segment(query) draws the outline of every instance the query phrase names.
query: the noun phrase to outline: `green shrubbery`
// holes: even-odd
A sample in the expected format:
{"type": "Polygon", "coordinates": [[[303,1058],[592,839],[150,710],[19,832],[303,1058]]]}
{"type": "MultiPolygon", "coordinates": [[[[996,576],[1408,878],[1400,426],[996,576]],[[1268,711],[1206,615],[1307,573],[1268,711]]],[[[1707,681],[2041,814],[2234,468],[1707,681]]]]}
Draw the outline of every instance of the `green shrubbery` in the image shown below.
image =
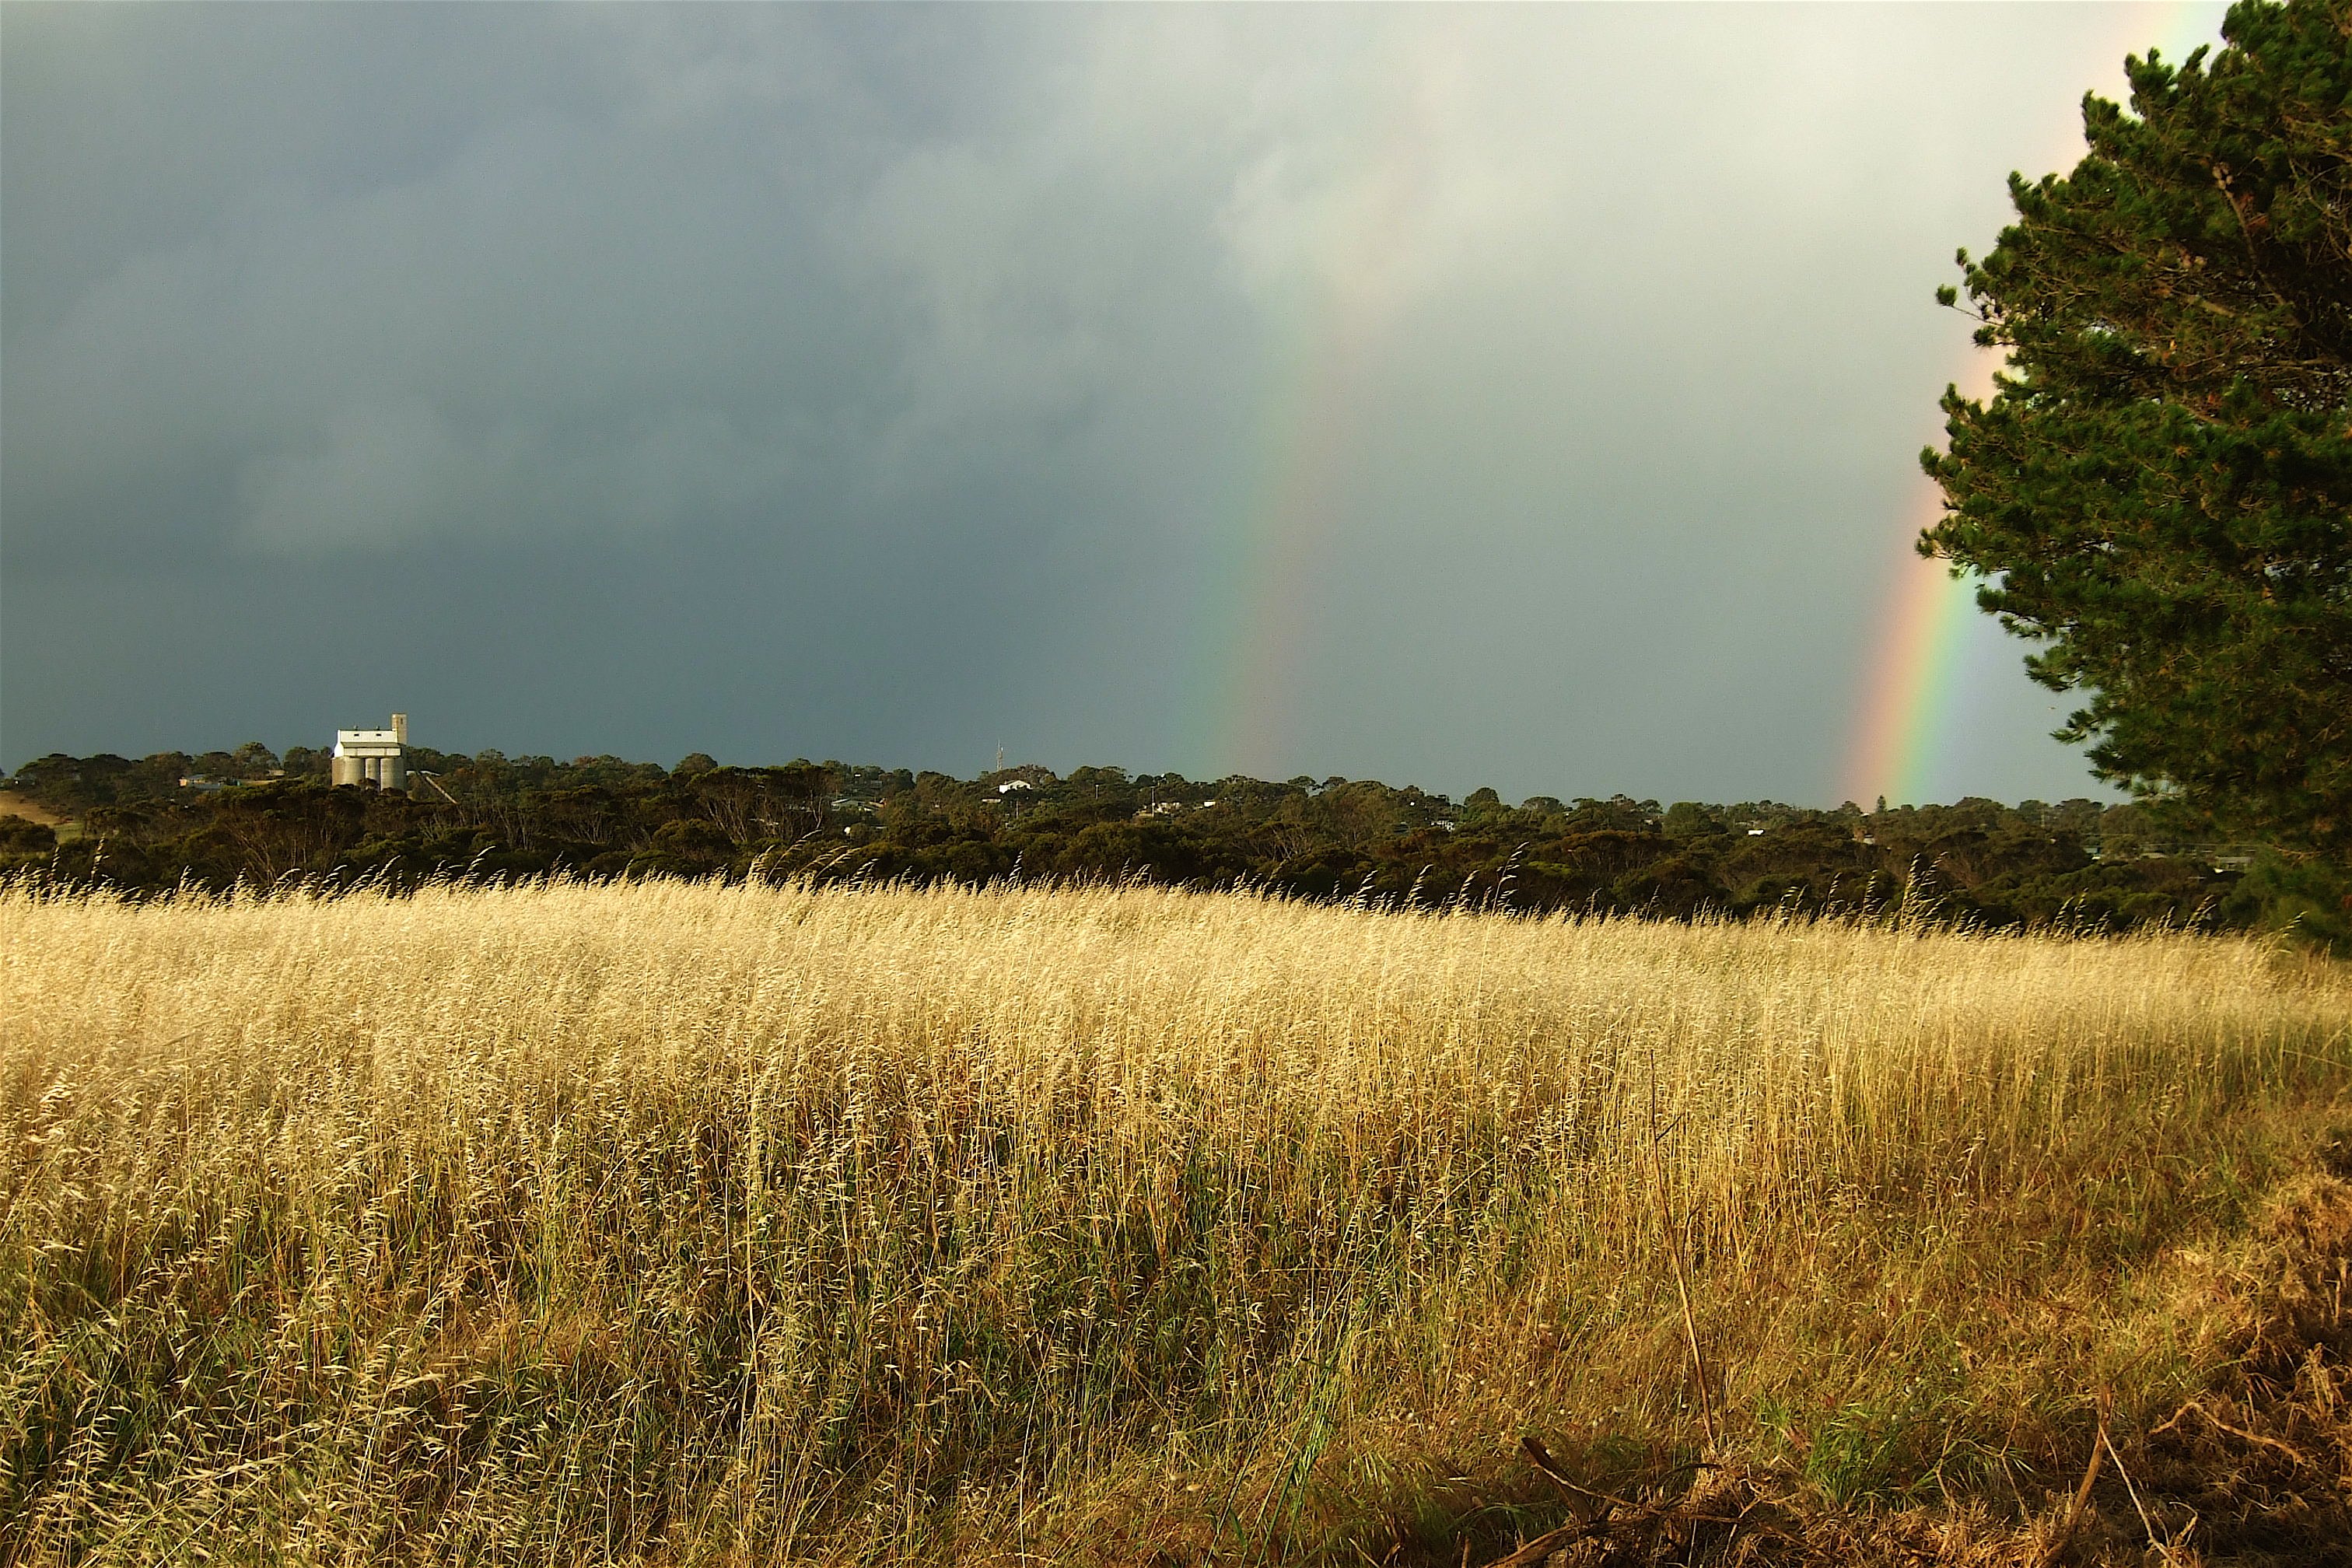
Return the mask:
{"type": "Polygon", "coordinates": [[[2295,931],[2332,944],[2352,941],[2352,878],[2319,863],[2181,836],[2147,807],[2077,801],[1820,811],[1766,802],[1734,805],[1536,797],[1512,807],[1484,788],[1464,801],[1364,780],[1202,781],[1089,766],[1064,777],[1033,765],[961,781],[935,773],[800,762],[778,768],[719,767],[698,755],[673,770],[603,756],[572,760],[417,752],[420,777],[406,795],[326,785],[321,754],[245,747],[230,754],[40,759],[7,787],[77,825],[63,841],[27,822],[0,831],[0,866],[146,892],[189,882],[215,888],[314,877],[411,885],[431,876],[777,877],[978,884],[1001,879],[1125,879],[1196,887],[1253,885],[1299,897],[1414,905],[1640,912],[1667,917],[1905,904],[1991,926],[2125,929],[2162,922],[2295,931]]]}

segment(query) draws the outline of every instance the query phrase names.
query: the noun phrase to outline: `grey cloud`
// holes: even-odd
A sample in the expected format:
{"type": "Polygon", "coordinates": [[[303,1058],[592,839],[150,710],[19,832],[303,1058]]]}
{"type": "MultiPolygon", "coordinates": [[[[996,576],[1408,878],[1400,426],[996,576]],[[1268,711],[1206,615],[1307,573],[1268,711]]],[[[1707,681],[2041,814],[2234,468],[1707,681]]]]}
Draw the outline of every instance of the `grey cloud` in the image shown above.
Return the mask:
{"type": "MultiPolygon", "coordinates": [[[[306,737],[391,694],[438,724],[434,743],[730,755],[811,752],[970,766],[999,742],[1048,762],[1370,773],[1441,787],[1826,797],[1885,574],[1917,504],[1911,463],[1965,336],[1925,300],[1955,245],[1990,237],[2006,170],[2059,160],[2081,88],[2115,78],[2126,31],[2108,9],[292,8],[14,6],[0,69],[0,388],[5,753],[306,737]],[[1266,565],[1258,493],[1313,420],[1331,452],[1313,565],[1284,619],[1286,731],[1263,756],[1235,752],[1226,634],[1266,565]],[[206,638],[207,611],[331,647],[332,587],[358,569],[403,586],[409,634],[289,672],[268,637],[206,638]],[[192,685],[159,707],[163,649],[192,685]]],[[[1947,792],[2050,793],[2084,786],[2005,654],[1947,792]]]]}

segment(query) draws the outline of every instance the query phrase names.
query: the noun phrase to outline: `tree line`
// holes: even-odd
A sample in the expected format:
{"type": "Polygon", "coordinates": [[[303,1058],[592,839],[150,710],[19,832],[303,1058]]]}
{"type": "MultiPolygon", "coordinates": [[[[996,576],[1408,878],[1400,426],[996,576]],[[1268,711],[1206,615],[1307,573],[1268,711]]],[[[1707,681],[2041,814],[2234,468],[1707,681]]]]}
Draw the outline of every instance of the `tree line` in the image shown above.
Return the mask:
{"type": "Polygon", "coordinates": [[[980,884],[1006,879],[1131,879],[1198,888],[1255,887],[1286,896],[1411,907],[1613,911],[1668,918],[1905,907],[1990,926],[2126,930],[2157,921],[2243,930],[2293,928],[2307,938],[2352,949],[2352,878],[2328,861],[2191,837],[2153,807],[2080,800],[1820,810],[1766,801],[1726,805],[1539,796],[1510,805],[1486,788],[1463,798],[1348,778],[1203,781],[1106,767],[1016,767],[971,778],[831,762],[739,768],[693,755],[671,768],[604,756],[570,760],[413,750],[409,792],[329,784],[325,752],[249,744],[229,752],[40,758],[5,782],[6,791],[67,826],[0,816],[0,871],[147,895],[187,884],[214,889],[301,881],[412,887],[429,878],[805,878],[821,883],[862,879],[980,884]]]}

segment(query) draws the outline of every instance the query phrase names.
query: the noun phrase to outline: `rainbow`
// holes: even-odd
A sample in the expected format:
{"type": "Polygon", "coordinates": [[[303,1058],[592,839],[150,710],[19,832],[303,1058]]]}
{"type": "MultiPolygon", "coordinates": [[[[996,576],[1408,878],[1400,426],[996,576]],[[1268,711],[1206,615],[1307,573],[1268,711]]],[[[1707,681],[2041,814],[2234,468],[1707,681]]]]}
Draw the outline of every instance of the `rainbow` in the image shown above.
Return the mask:
{"type": "Polygon", "coordinates": [[[1429,224],[1431,118],[1466,74],[1443,40],[1429,40],[1392,63],[1403,71],[1394,94],[1365,106],[1379,116],[1356,129],[1364,157],[1357,178],[1324,194],[1292,277],[1276,289],[1254,428],[1258,432],[1221,558],[1213,568],[1197,689],[1217,694],[1194,736],[1194,749],[1221,770],[1272,775],[1296,758],[1299,689],[1312,660],[1318,574],[1330,555],[1350,485],[1360,468],[1356,452],[1379,342],[1412,287],[1413,242],[1429,224]]]}
{"type": "MultiPolygon", "coordinates": [[[[1922,478],[1916,501],[1905,509],[1899,563],[1890,574],[1880,626],[1866,664],[1843,777],[1845,798],[1867,805],[1881,795],[1896,804],[1918,804],[1958,788],[1958,715],[1964,711],[1975,583],[1942,563],[1919,558],[1910,543],[1942,517],[1940,491],[1922,478]]],[[[2167,61],[2180,62],[2200,45],[2218,45],[2222,5],[2168,3],[2128,8],[2129,28],[2119,32],[2114,58],[2118,72],[2123,57],[2157,48],[2167,61]]],[[[1971,344],[1951,379],[1977,399],[1990,395],[1994,355],[1971,344]]],[[[2073,117],[2041,162],[2046,168],[2069,169],[2083,156],[2079,119],[2073,117]]],[[[2118,86],[2100,89],[2113,96],[2118,86]]]]}
{"type": "MultiPolygon", "coordinates": [[[[1208,698],[1190,716],[1189,751],[1216,769],[1272,776],[1297,757],[1298,700],[1314,656],[1318,574],[1331,555],[1346,506],[1382,333],[1408,283],[1398,271],[1416,230],[1430,222],[1429,119],[1463,68],[1424,39],[1405,61],[1402,91],[1381,105],[1387,122],[1360,126],[1361,176],[1326,201],[1286,286],[1276,289],[1250,427],[1256,437],[1221,513],[1228,521],[1206,570],[1188,690],[1208,698]]],[[[1842,776],[1849,799],[1919,802],[1953,783],[1969,691],[1974,584],[1912,551],[1912,542],[1940,515],[1940,495],[1922,478],[1906,507],[1862,682],[1842,776]]],[[[2217,39],[2222,5],[2169,0],[2122,7],[2105,93],[2119,92],[2122,57],[2155,46],[2172,60],[2217,39]]],[[[2048,168],[2070,167],[2080,157],[2079,120],[2053,105],[2048,168]]],[[[1951,378],[1979,397],[1990,392],[1991,356],[1971,347],[1951,378]]]]}
{"type": "Polygon", "coordinates": [[[1257,423],[1264,435],[1248,469],[1251,476],[1223,576],[1245,586],[1223,599],[1233,616],[1212,642],[1225,665],[1213,679],[1222,691],[1220,731],[1207,738],[1206,752],[1220,760],[1221,771],[1272,773],[1292,754],[1298,679],[1309,658],[1316,570],[1330,551],[1349,463],[1368,332],[1338,301],[1327,300],[1293,315],[1293,330],[1273,346],[1276,371],[1265,377],[1266,410],[1257,423]]]}
{"type": "MultiPolygon", "coordinates": [[[[1954,577],[1944,563],[1912,556],[1896,571],[1875,652],[1870,661],[1845,773],[1845,798],[1869,805],[1878,795],[1898,804],[1917,804],[1932,797],[1932,781],[1945,776],[1945,751],[1951,742],[1956,699],[1963,679],[1965,641],[1975,587],[1966,577],[1954,577]]],[[[1942,515],[1940,491],[1922,479],[1927,493],[1906,519],[1906,542],[1942,515]]]]}

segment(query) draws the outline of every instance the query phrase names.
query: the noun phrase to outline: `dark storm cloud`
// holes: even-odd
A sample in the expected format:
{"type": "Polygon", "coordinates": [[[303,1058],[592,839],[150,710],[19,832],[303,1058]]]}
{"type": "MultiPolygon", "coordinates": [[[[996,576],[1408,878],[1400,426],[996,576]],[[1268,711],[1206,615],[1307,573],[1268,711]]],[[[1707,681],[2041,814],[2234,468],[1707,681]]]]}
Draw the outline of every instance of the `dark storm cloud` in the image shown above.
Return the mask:
{"type": "MultiPolygon", "coordinates": [[[[1964,332],[1925,302],[1956,243],[1985,244],[2001,218],[2000,176],[2065,159],[2073,100],[2135,44],[2118,9],[1361,11],[504,7],[13,7],[7,9],[0,109],[0,543],[5,753],[301,741],[402,705],[433,745],[766,759],[800,752],[974,768],[1000,744],[1051,763],[1356,773],[1447,788],[1826,798],[1939,385],[1960,368],[1964,332]],[[1265,467],[1313,419],[1333,424],[1325,536],[1287,603],[1286,723],[1266,755],[1234,755],[1223,626],[1253,576],[1265,467]],[[1341,336],[1349,346],[1343,392],[1291,395],[1341,336]]],[[[2080,787],[2039,697],[2003,674],[1961,788],[2044,795],[2080,787]]]]}

